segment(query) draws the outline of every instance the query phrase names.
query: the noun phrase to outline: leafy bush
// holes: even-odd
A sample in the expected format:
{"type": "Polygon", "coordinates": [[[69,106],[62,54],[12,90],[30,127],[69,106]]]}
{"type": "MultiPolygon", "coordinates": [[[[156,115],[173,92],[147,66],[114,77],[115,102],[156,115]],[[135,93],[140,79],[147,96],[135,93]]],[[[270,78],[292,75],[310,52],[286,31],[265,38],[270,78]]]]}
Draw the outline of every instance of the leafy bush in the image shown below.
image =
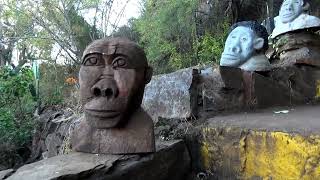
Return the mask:
{"type": "Polygon", "coordinates": [[[228,34],[229,23],[223,23],[220,27],[220,31],[215,33],[216,34],[207,33],[199,40],[198,45],[198,56],[200,60],[200,63],[205,64],[209,64],[213,62],[218,64],[220,60],[222,52],[223,52],[224,48],[224,44],[228,34]]]}
{"type": "Polygon", "coordinates": [[[156,74],[166,73],[174,71],[178,69],[199,65],[204,65],[211,64],[214,62],[218,63],[223,49],[225,39],[227,35],[230,24],[227,18],[222,18],[211,26],[210,26],[212,19],[206,19],[205,24],[201,16],[197,17],[197,12],[201,11],[199,9],[201,1],[195,0],[179,0],[169,1],[145,0],[143,15],[131,24],[134,24],[133,29],[135,31],[140,35],[139,42],[144,48],[146,52],[148,60],[153,67],[156,74]],[[200,29],[203,29],[204,35],[200,33],[200,29]],[[204,24],[199,24],[199,22],[203,22],[204,24]]]}
{"type": "Polygon", "coordinates": [[[196,0],[191,0],[159,1],[147,0],[144,5],[145,10],[142,16],[134,22],[135,26],[134,25],[135,30],[140,34],[140,43],[145,49],[147,57],[154,69],[156,74],[169,72],[178,69],[192,66],[197,64],[196,58],[196,54],[193,50],[192,45],[196,37],[196,28],[194,16],[198,1],[196,0]]]}
{"type": "Polygon", "coordinates": [[[7,67],[2,67],[0,70],[0,160],[1,158],[0,165],[6,164],[4,165],[12,166],[15,162],[10,155],[17,156],[17,151],[31,142],[32,131],[34,128],[35,123],[33,119],[33,113],[35,109],[35,102],[30,91],[30,87],[32,87],[33,79],[32,71],[27,68],[23,68],[18,72],[7,67]]]}

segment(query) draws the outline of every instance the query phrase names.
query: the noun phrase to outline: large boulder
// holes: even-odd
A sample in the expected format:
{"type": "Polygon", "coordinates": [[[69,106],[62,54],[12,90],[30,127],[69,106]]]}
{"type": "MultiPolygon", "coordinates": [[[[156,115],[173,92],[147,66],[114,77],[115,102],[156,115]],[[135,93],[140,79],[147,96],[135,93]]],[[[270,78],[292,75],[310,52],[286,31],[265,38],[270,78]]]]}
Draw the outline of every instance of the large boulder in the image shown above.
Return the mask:
{"type": "Polygon", "coordinates": [[[196,115],[197,101],[197,91],[196,86],[198,70],[194,68],[187,68],[168,74],[154,76],[149,84],[146,86],[142,106],[152,118],[156,123],[159,117],[166,118],[189,118],[196,115]]]}

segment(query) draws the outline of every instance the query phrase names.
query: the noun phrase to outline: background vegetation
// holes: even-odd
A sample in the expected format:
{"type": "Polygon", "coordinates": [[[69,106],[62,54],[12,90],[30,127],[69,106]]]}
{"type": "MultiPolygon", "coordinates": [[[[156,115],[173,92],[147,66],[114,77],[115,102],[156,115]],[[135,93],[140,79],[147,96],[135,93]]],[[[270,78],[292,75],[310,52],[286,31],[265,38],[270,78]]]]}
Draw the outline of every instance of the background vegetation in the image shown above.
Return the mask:
{"type": "MultiPolygon", "coordinates": [[[[82,53],[86,46],[95,39],[111,36],[119,36],[126,37],[138,43],[145,49],[149,62],[154,68],[156,74],[167,73],[183,68],[198,65],[203,66],[218,63],[230,25],[237,21],[248,20],[257,20],[261,22],[269,16],[276,16],[280,7],[282,0],[141,0],[141,16],[136,19],[131,19],[127,25],[119,27],[119,20],[125,12],[126,3],[120,7],[114,8],[117,1],[111,0],[0,0],[0,170],[6,167],[11,167],[26,160],[25,155],[31,143],[32,132],[36,124],[34,113],[37,106],[37,101],[40,101],[40,111],[48,106],[53,106],[77,108],[78,104],[76,94],[78,86],[77,74],[82,53]],[[39,95],[35,94],[35,82],[30,65],[36,61],[40,63],[40,70],[39,95]],[[118,13],[116,18],[110,19],[112,10],[118,13]],[[86,20],[89,11],[91,22],[86,20]]],[[[311,0],[311,13],[320,16],[320,0],[311,0]]]]}

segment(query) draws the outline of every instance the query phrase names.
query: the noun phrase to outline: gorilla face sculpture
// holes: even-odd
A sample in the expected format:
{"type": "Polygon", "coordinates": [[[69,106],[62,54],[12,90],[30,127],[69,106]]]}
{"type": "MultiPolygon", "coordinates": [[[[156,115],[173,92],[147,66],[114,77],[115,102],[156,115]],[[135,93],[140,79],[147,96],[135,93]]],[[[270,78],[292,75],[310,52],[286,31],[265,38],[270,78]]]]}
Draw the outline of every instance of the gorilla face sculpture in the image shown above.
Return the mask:
{"type": "Polygon", "coordinates": [[[145,54],[136,44],[128,40],[116,38],[115,39],[105,40],[98,40],[89,45],[84,52],[82,64],[79,75],[80,85],[80,94],[84,109],[85,117],[92,126],[99,129],[118,127],[125,125],[132,114],[139,108],[141,104],[145,86],[150,81],[152,74],[152,69],[148,66],[145,54]]]}

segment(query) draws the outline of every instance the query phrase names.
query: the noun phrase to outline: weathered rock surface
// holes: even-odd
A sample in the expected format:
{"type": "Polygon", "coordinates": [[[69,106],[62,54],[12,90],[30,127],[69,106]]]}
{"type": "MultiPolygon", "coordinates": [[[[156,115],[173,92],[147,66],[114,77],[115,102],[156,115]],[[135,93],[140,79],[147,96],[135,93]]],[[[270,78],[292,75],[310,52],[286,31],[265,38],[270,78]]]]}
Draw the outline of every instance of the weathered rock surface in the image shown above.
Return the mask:
{"type": "Polygon", "coordinates": [[[29,160],[29,163],[40,159],[52,157],[65,152],[63,151],[68,151],[69,145],[64,143],[68,143],[69,141],[70,134],[74,127],[78,122],[79,116],[75,114],[69,109],[62,110],[46,109],[40,116],[38,120],[40,124],[33,138],[32,154],[29,160]]]}
{"type": "Polygon", "coordinates": [[[260,73],[243,71],[237,68],[223,67],[213,69],[211,68],[201,71],[198,96],[201,98],[198,98],[200,113],[207,114],[207,116],[212,116],[223,113],[237,112],[245,110],[251,110],[269,107],[309,103],[315,101],[318,85],[320,78],[320,69],[315,67],[301,65],[301,66],[292,65],[287,67],[275,67],[269,72],[260,73]]]}
{"type": "Polygon", "coordinates": [[[146,86],[142,106],[153,119],[156,123],[158,117],[167,118],[188,118],[196,114],[195,111],[197,101],[195,96],[193,96],[196,86],[193,85],[197,80],[197,70],[193,68],[187,68],[173,73],[162,75],[154,76],[149,84],[146,86]]]}
{"type": "MultiPolygon", "coordinates": [[[[208,114],[212,115],[217,114],[222,112],[231,111],[242,109],[243,105],[243,89],[241,89],[242,86],[241,77],[233,76],[235,77],[231,78],[232,82],[223,81],[223,77],[219,68],[208,68],[201,71],[199,87],[199,94],[200,100],[199,98],[201,109],[201,113],[208,114]],[[232,84],[234,87],[231,88],[232,84]]],[[[231,69],[235,69],[241,72],[241,70],[236,68],[229,68],[231,69]]]]}
{"type": "Polygon", "coordinates": [[[275,41],[275,47],[273,59],[275,59],[272,66],[280,67],[291,66],[295,64],[302,64],[315,66],[320,67],[320,37],[318,34],[308,31],[299,31],[297,32],[292,32],[279,36],[275,41]]]}
{"type": "Polygon", "coordinates": [[[176,140],[176,141],[161,142],[157,144],[157,152],[152,154],[132,155],[103,155],[83,153],[73,153],[65,155],[57,156],[26,165],[20,168],[12,175],[7,178],[9,180],[23,179],[30,180],[61,179],[89,179],[128,180],[148,179],[157,180],[176,179],[174,180],[184,179],[190,167],[190,160],[188,152],[183,141],[176,140]]]}
{"type": "Polygon", "coordinates": [[[238,111],[276,106],[300,104],[313,102],[315,100],[318,83],[320,79],[320,69],[316,67],[301,64],[297,66],[293,64],[289,66],[275,66],[270,72],[249,72],[236,68],[225,67],[215,68],[208,68],[201,70],[192,70],[200,72],[192,74],[191,69],[185,69],[178,72],[165,75],[154,81],[152,87],[146,90],[144,106],[154,118],[156,122],[159,117],[167,119],[185,119],[191,116],[196,117],[204,117],[213,116],[221,113],[240,112],[238,111]],[[180,74],[183,81],[189,80],[180,87],[178,83],[183,84],[181,79],[179,83],[164,80],[167,79],[178,79],[180,74]],[[156,81],[159,81],[160,86],[156,86],[156,81]],[[174,86],[174,88],[169,87],[174,86]]]}
{"type": "Polygon", "coordinates": [[[302,65],[293,65],[295,66],[282,67],[274,68],[270,74],[270,78],[274,80],[280,87],[285,87],[284,91],[286,91],[290,98],[287,105],[291,105],[305,103],[311,103],[316,101],[317,97],[317,89],[319,88],[320,76],[320,68],[312,66],[302,65]]]}

